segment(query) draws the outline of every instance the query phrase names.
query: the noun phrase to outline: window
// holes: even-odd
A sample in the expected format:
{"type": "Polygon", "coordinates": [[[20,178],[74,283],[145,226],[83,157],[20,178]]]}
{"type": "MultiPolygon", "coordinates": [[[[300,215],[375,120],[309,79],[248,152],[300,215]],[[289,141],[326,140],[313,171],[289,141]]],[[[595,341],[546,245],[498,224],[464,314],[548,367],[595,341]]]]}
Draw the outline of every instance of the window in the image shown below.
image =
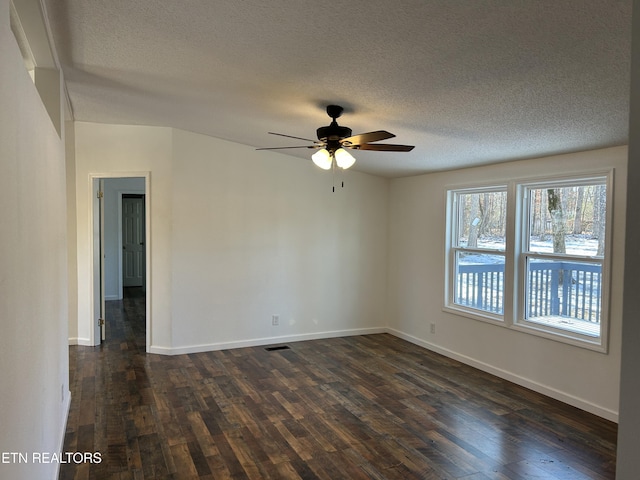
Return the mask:
{"type": "Polygon", "coordinates": [[[524,287],[523,312],[517,319],[525,326],[563,331],[574,334],[569,336],[596,338],[601,337],[603,296],[603,270],[606,236],[607,212],[607,195],[606,178],[580,180],[576,182],[552,182],[522,186],[524,217],[521,253],[521,261],[524,266],[522,283],[524,287]]]}
{"type": "Polygon", "coordinates": [[[452,263],[454,267],[452,297],[452,304],[481,312],[489,318],[501,320],[504,309],[505,234],[506,222],[506,191],[504,187],[477,190],[454,191],[452,199],[455,208],[453,227],[452,263]]]}
{"type": "Polygon", "coordinates": [[[610,219],[611,173],[599,175],[531,182],[511,182],[503,186],[454,189],[448,191],[447,274],[445,309],[503,326],[605,351],[607,324],[607,266],[610,219]]]}

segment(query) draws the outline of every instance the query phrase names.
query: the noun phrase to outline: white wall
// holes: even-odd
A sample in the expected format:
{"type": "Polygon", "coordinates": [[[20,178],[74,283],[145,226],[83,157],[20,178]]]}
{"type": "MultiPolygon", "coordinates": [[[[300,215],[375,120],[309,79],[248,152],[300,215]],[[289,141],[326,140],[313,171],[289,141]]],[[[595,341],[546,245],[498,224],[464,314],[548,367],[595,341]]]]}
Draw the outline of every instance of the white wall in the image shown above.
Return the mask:
{"type": "Polygon", "coordinates": [[[178,130],[174,133],[172,248],[172,291],[173,347],[188,351],[238,345],[244,342],[272,342],[274,337],[299,338],[368,331],[372,328],[384,326],[386,273],[388,180],[350,171],[345,174],[345,187],[332,192],[330,173],[319,170],[312,163],[271,152],[257,152],[251,148],[178,130]],[[280,315],[280,325],[274,328],[270,322],[273,314],[280,315]]]}
{"type": "Polygon", "coordinates": [[[610,419],[617,417],[620,364],[622,286],[623,282],[626,175],[626,147],[608,149],[439,173],[392,180],[390,193],[389,326],[397,334],[412,341],[610,419]],[[442,311],[444,295],[445,190],[447,185],[468,185],[474,182],[502,181],[530,176],[579,172],[583,169],[600,170],[615,166],[615,177],[609,354],[604,354],[504,328],[442,311]],[[436,323],[436,334],[429,334],[430,322],[436,323]]]}
{"type": "Polygon", "coordinates": [[[78,334],[89,342],[91,316],[90,267],[90,174],[129,174],[142,171],[150,172],[150,197],[148,201],[151,226],[151,351],[168,354],[321,336],[380,331],[385,323],[388,180],[355,172],[346,172],[344,189],[331,193],[331,174],[317,170],[312,163],[199,135],[165,128],[105,125],[78,122],[76,126],[76,146],[79,297],[78,334]],[[271,327],[271,315],[280,315],[280,327],[271,327]]]}
{"type": "MultiPolygon", "coordinates": [[[[65,168],[64,146],[26,70],[19,50],[9,26],[9,1],[0,0],[0,206],[0,284],[2,292],[0,298],[0,427],[0,452],[24,452],[30,459],[33,452],[61,452],[69,399],[67,335],[67,278],[65,168]]],[[[0,479],[55,479],[57,464],[30,463],[0,464],[0,479]]]]}

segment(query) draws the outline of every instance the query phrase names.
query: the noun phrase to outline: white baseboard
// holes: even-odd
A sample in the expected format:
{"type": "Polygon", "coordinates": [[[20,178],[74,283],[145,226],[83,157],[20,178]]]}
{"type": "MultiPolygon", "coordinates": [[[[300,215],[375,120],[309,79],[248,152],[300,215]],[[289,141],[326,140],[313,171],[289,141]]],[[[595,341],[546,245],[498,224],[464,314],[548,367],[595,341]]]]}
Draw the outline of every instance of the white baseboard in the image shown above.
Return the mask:
{"type": "Polygon", "coordinates": [[[69,345],[90,346],[94,346],[90,341],[89,339],[85,338],[73,337],[69,337],[68,342],[69,345]]]}
{"type": "Polygon", "coordinates": [[[383,333],[387,332],[386,327],[375,327],[371,328],[354,329],[313,333],[251,339],[239,341],[226,342],[175,347],[151,346],[149,349],[149,353],[169,355],[177,355],[230,349],[237,348],[241,348],[300,341],[349,336],[383,333]]]}
{"type": "Polygon", "coordinates": [[[387,333],[434,352],[461,362],[468,365],[534,391],[581,409],[598,416],[617,423],[618,421],[618,412],[608,409],[567,393],[520,376],[469,357],[425,341],[419,338],[391,328],[386,328],[387,333]]]}
{"type": "MultiPolygon", "coordinates": [[[[54,452],[63,452],[64,446],[64,442],[66,434],[66,429],[70,410],[71,400],[71,392],[66,390],[62,406],[61,433],[60,431],[58,442],[58,447],[54,452]]],[[[55,480],[59,478],[60,462],[56,462],[55,475],[53,478],[55,480]]]]}

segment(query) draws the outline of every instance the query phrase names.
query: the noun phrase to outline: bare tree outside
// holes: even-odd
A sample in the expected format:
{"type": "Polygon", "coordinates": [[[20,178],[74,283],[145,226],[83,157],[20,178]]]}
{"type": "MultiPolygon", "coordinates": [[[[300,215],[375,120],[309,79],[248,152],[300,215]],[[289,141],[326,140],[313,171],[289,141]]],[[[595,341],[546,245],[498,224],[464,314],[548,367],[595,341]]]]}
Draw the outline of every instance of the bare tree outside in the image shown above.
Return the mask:
{"type": "Polygon", "coordinates": [[[494,245],[488,248],[502,248],[497,245],[504,245],[505,239],[506,191],[488,191],[475,193],[465,193],[458,196],[458,244],[470,248],[486,248],[488,244],[494,245]]]}
{"type": "Polygon", "coordinates": [[[480,222],[480,195],[476,194],[470,196],[470,200],[469,231],[467,245],[467,247],[473,248],[477,248],[478,235],[480,222]]]}
{"type": "Polygon", "coordinates": [[[582,219],[583,211],[584,193],[585,187],[580,186],[575,188],[577,192],[576,203],[574,212],[573,233],[574,235],[578,235],[582,233],[583,229],[582,219]]]}
{"type": "Polygon", "coordinates": [[[566,222],[565,220],[561,189],[547,189],[548,210],[550,215],[552,228],[553,244],[553,253],[566,253],[566,222]]]}

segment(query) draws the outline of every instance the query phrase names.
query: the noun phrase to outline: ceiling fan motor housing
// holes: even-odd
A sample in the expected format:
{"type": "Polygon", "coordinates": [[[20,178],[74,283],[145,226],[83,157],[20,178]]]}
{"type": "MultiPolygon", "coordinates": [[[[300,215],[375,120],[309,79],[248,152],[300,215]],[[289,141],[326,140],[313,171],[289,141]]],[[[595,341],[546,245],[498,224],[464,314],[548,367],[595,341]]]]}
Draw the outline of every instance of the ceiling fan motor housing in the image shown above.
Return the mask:
{"type": "Polygon", "coordinates": [[[352,136],[352,131],[350,128],[338,125],[336,119],[342,115],[344,108],[337,105],[328,105],[326,109],[328,115],[332,118],[332,123],[328,126],[317,128],[317,138],[322,142],[326,142],[329,151],[333,151],[340,146],[338,142],[342,139],[352,136]]]}
{"type": "Polygon", "coordinates": [[[352,136],[352,131],[350,128],[338,125],[337,122],[334,121],[328,126],[321,127],[317,129],[317,138],[321,141],[338,140],[352,136]]]}

